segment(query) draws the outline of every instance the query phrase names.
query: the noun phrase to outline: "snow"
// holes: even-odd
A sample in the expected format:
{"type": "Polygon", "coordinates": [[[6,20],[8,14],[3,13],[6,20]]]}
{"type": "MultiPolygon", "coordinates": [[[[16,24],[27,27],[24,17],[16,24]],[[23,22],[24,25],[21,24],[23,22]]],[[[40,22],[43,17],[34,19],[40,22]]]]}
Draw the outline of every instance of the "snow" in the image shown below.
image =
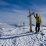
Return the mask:
{"type": "Polygon", "coordinates": [[[21,27],[16,27],[6,24],[4,24],[0,23],[0,46],[46,46],[46,31],[46,27],[42,27],[40,31],[45,34],[45,35],[41,35],[41,33],[37,34],[33,34],[35,33],[35,26],[32,26],[33,32],[31,32],[33,33],[29,32],[29,26],[21,27]]]}

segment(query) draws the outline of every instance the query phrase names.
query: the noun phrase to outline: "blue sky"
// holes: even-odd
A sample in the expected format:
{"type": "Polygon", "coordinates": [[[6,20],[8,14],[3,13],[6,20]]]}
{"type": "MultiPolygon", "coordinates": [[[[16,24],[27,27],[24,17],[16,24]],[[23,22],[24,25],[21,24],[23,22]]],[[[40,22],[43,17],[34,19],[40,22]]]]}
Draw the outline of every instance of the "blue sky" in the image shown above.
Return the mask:
{"type": "MultiPolygon", "coordinates": [[[[46,24],[46,0],[0,0],[0,22],[7,23],[20,23],[24,22],[29,23],[29,18],[26,17],[29,15],[29,8],[31,8],[32,12],[33,12],[37,13],[38,11],[39,10],[40,10],[40,14],[42,19],[42,23],[45,24],[46,24]]],[[[33,16],[32,19],[32,23],[35,23],[35,20],[33,16]]]]}

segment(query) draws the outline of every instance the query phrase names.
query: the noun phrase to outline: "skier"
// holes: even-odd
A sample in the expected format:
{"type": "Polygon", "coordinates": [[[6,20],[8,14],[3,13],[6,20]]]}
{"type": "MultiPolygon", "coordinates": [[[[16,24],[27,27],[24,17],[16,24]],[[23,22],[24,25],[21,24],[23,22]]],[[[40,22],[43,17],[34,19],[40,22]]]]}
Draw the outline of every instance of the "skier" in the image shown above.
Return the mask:
{"type": "Polygon", "coordinates": [[[40,15],[36,14],[34,14],[34,16],[36,20],[36,27],[35,28],[37,34],[39,32],[41,23],[42,23],[40,15]]]}

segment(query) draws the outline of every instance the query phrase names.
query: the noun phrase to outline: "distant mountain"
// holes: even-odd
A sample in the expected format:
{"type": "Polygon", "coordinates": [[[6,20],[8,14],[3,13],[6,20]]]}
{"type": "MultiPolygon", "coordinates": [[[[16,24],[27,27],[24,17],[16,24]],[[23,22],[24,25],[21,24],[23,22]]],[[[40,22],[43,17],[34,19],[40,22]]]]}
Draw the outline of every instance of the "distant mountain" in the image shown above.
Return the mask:
{"type": "Polygon", "coordinates": [[[35,24],[32,24],[32,26],[35,26],[35,24]]]}
{"type": "Polygon", "coordinates": [[[6,23],[0,23],[0,28],[9,28],[14,27],[6,23]]]}
{"type": "MultiPolygon", "coordinates": [[[[23,24],[9,24],[16,27],[23,27],[23,24]]],[[[28,24],[26,25],[25,23],[25,26],[30,26],[28,24]]],[[[35,26],[33,23],[32,26],[35,26]]]]}
{"type": "Polygon", "coordinates": [[[22,27],[24,25],[14,24],[9,24],[16,27],[22,27]]]}
{"type": "Polygon", "coordinates": [[[46,25],[41,25],[44,27],[46,27],[46,25]]]}

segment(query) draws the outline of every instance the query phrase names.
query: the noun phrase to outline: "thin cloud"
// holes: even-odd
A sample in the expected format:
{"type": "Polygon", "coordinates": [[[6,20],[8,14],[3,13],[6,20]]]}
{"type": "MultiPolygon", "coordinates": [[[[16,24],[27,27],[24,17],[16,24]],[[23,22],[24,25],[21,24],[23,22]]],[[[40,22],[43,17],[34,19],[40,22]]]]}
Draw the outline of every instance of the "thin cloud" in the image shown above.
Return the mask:
{"type": "Polygon", "coordinates": [[[0,0],[0,5],[8,5],[10,4],[3,1],[0,0]]]}
{"type": "Polygon", "coordinates": [[[24,16],[28,15],[28,10],[12,10],[18,14],[20,14],[24,16]]]}
{"type": "MultiPolygon", "coordinates": [[[[19,23],[25,21],[25,22],[27,21],[27,22],[29,22],[29,18],[26,17],[29,15],[29,11],[28,10],[30,8],[32,9],[32,11],[34,11],[35,13],[37,13],[39,9],[41,14],[42,22],[43,22],[43,24],[46,24],[46,20],[45,19],[46,19],[45,15],[46,16],[46,6],[45,5],[40,6],[40,5],[37,5],[37,4],[32,4],[32,6],[29,6],[24,3],[23,4],[25,4],[25,7],[24,6],[22,7],[23,6],[15,5],[15,4],[10,4],[10,3],[7,3],[2,1],[2,2],[0,2],[0,5],[3,5],[3,6],[8,6],[8,7],[4,7],[0,10],[0,22],[9,22],[10,23],[10,22],[14,22],[15,23],[15,22],[19,22],[19,23]],[[28,6],[28,9],[26,11],[25,8],[26,6],[28,6]],[[9,6],[11,6],[9,7],[9,6]],[[1,12],[1,11],[3,11],[1,12]],[[2,14],[2,13],[4,13],[2,14]],[[23,7],[24,7],[24,8],[23,7]],[[45,23],[44,23],[45,22],[45,23]]],[[[33,23],[35,23],[35,20],[34,17],[32,17],[32,21],[33,21],[33,23]]],[[[21,2],[22,3],[22,2],[21,2]]]]}
{"type": "Polygon", "coordinates": [[[18,21],[19,21],[19,24],[21,20],[21,22],[25,21],[28,21],[27,15],[28,17],[28,11],[20,10],[15,10],[14,13],[6,12],[2,13],[4,14],[0,13],[2,19],[0,20],[8,22],[9,21],[10,22],[14,22],[14,23],[18,21]],[[16,11],[16,12],[15,13],[15,11],[16,11]],[[3,18],[4,18],[4,19],[3,20],[3,18]]]}

